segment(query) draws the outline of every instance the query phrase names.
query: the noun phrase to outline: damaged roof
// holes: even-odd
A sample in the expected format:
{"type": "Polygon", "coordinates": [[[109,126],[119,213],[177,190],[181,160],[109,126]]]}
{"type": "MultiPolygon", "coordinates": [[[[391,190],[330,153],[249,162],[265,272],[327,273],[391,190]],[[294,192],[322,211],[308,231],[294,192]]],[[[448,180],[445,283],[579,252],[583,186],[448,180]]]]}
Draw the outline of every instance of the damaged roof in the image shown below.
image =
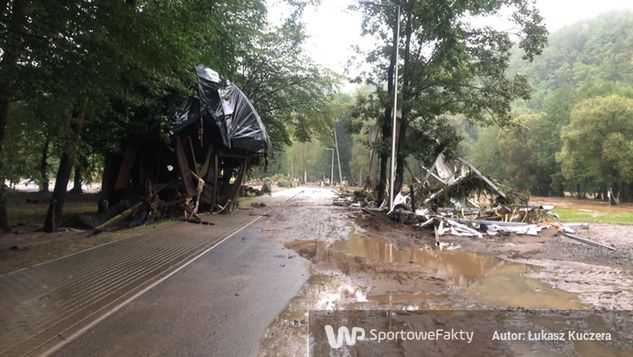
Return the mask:
{"type": "Polygon", "coordinates": [[[271,148],[270,141],[264,125],[253,105],[244,93],[236,86],[230,83],[223,85],[217,72],[205,66],[197,66],[196,71],[198,82],[195,95],[187,99],[180,111],[173,116],[171,124],[172,133],[177,134],[189,128],[193,125],[199,125],[205,128],[212,128],[218,135],[223,146],[229,149],[239,149],[258,154],[267,155],[271,148]]]}

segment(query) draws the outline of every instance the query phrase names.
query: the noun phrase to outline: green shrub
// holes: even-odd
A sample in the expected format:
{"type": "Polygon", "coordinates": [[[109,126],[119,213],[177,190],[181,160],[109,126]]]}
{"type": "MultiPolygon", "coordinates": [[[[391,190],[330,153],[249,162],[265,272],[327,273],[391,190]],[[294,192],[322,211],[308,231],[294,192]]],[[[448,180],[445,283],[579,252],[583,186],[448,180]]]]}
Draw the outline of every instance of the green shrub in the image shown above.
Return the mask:
{"type": "Polygon", "coordinates": [[[283,178],[281,178],[277,180],[276,183],[278,187],[290,187],[290,183],[287,179],[283,178]]]}

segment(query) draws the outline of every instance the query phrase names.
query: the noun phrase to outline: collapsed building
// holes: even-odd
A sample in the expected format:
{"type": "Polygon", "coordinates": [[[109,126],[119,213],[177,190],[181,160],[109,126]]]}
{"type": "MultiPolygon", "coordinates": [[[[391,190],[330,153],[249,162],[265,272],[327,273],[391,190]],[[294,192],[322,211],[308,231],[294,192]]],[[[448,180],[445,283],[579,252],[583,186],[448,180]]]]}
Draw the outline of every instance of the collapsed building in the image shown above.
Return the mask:
{"type": "Polygon", "coordinates": [[[151,215],[158,217],[180,212],[186,219],[200,221],[198,213],[204,210],[212,212],[226,212],[236,208],[241,187],[247,172],[252,166],[264,163],[271,148],[271,144],[264,125],[253,105],[242,91],[233,84],[223,82],[218,73],[204,66],[197,66],[196,71],[197,85],[192,94],[184,103],[180,111],[171,117],[167,141],[136,141],[127,145],[115,175],[114,184],[106,212],[91,220],[88,225],[98,229],[105,229],[125,221],[128,226],[143,222],[151,215]]]}
{"type": "Polygon", "coordinates": [[[430,168],[421,167],[426,173],[425,177],[419,179],[409,170],[415,184],[394,196],[392,209],[388,209],[388,198],[380,204],[372,200],[371,192],[358,191],[350,195],[341,194],[334,200],[334,204],[359,208],[365,213],[372,215],[386,214],[393,220],[425,229],[433,229],[437,245],[441,247],[440,237],[444,235],[476,237],[518,234],[535,236],[545,229],[552,228],[558,231],[562,236],[594,246],[611,250],[615,248],[576,235],[576,230],[588,227],[584,224],[574,223],[561,223],[558,216],[552,212],[555,206],[530,204],[528,195],[513,189],[485,175],[463,158],[448,158],[441,152],[430,168]]]}

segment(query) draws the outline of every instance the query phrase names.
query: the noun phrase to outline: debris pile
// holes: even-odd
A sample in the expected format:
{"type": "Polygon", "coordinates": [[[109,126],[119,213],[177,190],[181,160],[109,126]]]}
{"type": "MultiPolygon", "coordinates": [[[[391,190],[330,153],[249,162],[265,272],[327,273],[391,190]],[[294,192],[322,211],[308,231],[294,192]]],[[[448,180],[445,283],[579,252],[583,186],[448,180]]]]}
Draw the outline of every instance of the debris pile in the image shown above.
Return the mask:
{"type": "MultiPolygon", "coordinates": [[[[581,242],[614,250],[612,248],[575,235],[576,225],[560,223],[557,215],[551,211],[556,207],[552,205],[529,205],[529,195],[514,190],[484,175],[475,167],[462,158],[450,160],[440,153],[430,170],[422,167],[427,173],[423,180],[417,179],[409,169],[410,174],[417,183],[399,193],[394,197],[392,210],[386,213],[390,218],[401,223],[434,230],[437,244],[442,235],[477,237],[516,234],[537,236],[545,228],[557,228],[562,235],[581,242]]],[[[347,192],[337,192],[338,196],[334,201],[334,205],[357,207],[367,214],[374,215],[387,211],[388,204],[386,199],[377,209],[377,203],[372,200],[371,194],[365,191],[351,193],[347,192]]]]}
{"type": "Polygon", "coordinates": [[[219,73],[200,65],[196,68],[197,84],[179,112],[172,116],[168,130],[161,139],[130,138],[124,147],[122,156],[110,158],[105,167],[111,167],[110,176],[104,174],[102,191],[101,214],[81,221],[91,223],[86,225],[99,231],[118,226],[129,226],[143,223],[148,217],[184,216],[186,220],[202,223],[198,213],[204,210],[212,212],[228,212],[236,208],[240,194],[258,195],[267,192],[266,186],[261,192],[252,188],[243,189],[243,182],[247,172],[252,166],[264,163],[271,146],[265,127],[251,102],[241,90],[231,83],[220,78],[219,73]]]}

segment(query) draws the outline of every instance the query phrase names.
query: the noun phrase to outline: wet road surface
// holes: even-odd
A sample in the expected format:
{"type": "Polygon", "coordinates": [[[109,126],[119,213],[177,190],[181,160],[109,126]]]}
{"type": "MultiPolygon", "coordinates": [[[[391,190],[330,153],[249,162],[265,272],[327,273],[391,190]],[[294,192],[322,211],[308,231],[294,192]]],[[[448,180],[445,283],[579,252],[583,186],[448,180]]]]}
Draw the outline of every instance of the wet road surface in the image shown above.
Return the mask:
{"type": "Polygon", "coordinates": [[[306,263],[298,259],[290,259],[281,244],[260,234],[256,224],[266,221],[269,209],[285,209],[290,200],[301,193],[302,189],[291,189],[263,199],[265,207],[251,208],[247,201],[244,208],[232,214],[207,216],[216,225],[210,226],[176,222],[165,228],[83,251],[0,276],[0,305],[7,307],[0,310],[0,356],[40,355],[51,352],[78,355],[146,355],[183,353],[210,355],[214,348],[229,351],[232,347],[245,352],[255,350],[258,344],[243,336],[259,338],[268,324],[295,294],[308,276],[306,263]],[[235,336],[245,340],[231,347],[235,336]]]}
{"type": "Polygon", "coordinates": [[[307,263],[302,259],[287,259],[295,254],[274,241],[262,236],[256,223],[222,244],[164,282],[122,308],[53,354],[59,356],[99,356],[116,355],[120,356],[161,355],[245,356],[256,355],[260,340],[269,324],[292,299],[309,276],[307,263]]]}

